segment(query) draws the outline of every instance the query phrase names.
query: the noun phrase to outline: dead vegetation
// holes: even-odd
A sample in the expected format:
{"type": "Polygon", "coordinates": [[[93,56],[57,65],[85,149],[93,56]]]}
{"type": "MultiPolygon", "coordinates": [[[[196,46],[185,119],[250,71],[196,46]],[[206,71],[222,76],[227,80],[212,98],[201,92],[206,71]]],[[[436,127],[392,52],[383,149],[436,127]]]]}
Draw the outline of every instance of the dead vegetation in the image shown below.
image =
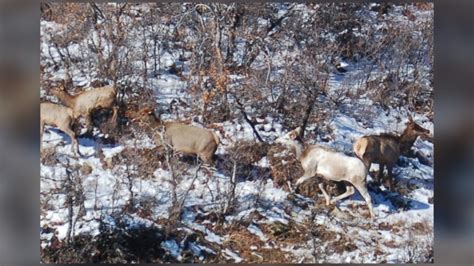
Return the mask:
{"type": "Polygon", "coordinates": [[[287,182],[294,183],[297,179],[303,175],[304,171],[294,152],[289,152],[287,148],[281,144],[276,144],[271,147],[268,152],[267,156],[269,161],[273,179],[274,183],[286,190],[289,190],[287,182]]]}
{"type": "Polygon", "coordinates": [[[111,229],[102,225],[99,236],[81,235],[75,236],[70,243],[65,243],[53,237],[51,245],[41,250],[42,263],[113,263],[125,263],[129,262],[142,263],[161,263],[164,261],[175,261],[164,249],[160,247],[160,243],[165,240],[163,232],[157,228],[142,227],[129,229],[122,227],[111,229]]]}
{"type": "Polygon", "coordinates": [[[103,165],[104,169],[110,169],[124,161],[128,162],[129,165],[133,165],[136,170],[139,177],[145,179],[153,178],[153,173],[156,169],[161,168],[167,168],[162,162],[164,161],[164,153],[163,149],[159,147],[149,148],[126,147],[123,151],[116,155],[111,158],[106,158],[101,152],[99,156],[103,165]]]}
{"type": "Polygon", "coordinates": [[[251,180],[257,177],[262,175],[261,171],[258,171],[256,163],[266,156],[268,148],[268,145],[258,142],[244,140],[240,140],[232,144],[232,146],[228,148],[227,153],[223,159],[221,159],[225,162],[221,165],[223,169],[226,174],[231,175],[233,170],[233,163],[236,162],[236,177],[240,180],[251,180]]]}
{"type": "Polygon", "coordinates": [[[43,148],[40,152],[40,158],[41,164],[48,166],[52,166],[56,164],[57,164],[57,156],[56,147],[50,147],[48,148],[43,148]]]}
{"type": "MultiPolygon", "coordinates": [[[[423,67],[432,64],[432,43],[429,22],[419,38],[411,38],[413,28],[404,29],[392,23],[372,23],[357,15],[369,10],[369,6],[350,3],[338,5],[318,6],[309,4],[304,8],[319,15],[307,17],[295,3],[245,5],[241,4],[158,4],[147,6],[139,4],[71,4],[41,3],[42,19],[66,26],[68,30],[62,33],[51,32],[42,37],[50,44],[49,51],[42,55],[41,79],[44,90],[50,95],[47,82],[54,77],[47,70],[64,71],[67,85],[74,87],[78,82],[72,73],[92,78],[91,87],[98,87],[113,83],[117,88],[118,126],[110,121],[111,110],[93,110],[92,118],[93,125],[108,137],[96,138],[99,147],[117,143],[126,144],[123,151],[109,158],[98,148],[98,154],[102,167],[116,176],[126,176],[126,180],[115,186],[127,185],[131,196],[119,215],[124,216],[131,214],[150,221],[158,227],[142,226],[130,229],[120,220],[114,228],[102,226],[99,236],[77,235],[66,241],[59,241],[55,235],[50,244],[40,250],[42,263],[226,263],[235,261],[223,252],[226,248],[238,254],[247,263],[278,263],[299,261],[292,251],[314,245],[314,261],[323,261],[328,253],[344,254],[358,249],[352,236],[315,223],[261,223],[265,218],[257,212],[242,218],[241,222],[227,222],[226,215],[236,214],[238,199],[236,188],[239,181],[254,180],[258,187],[270,176],[275,185],[287,191],[304,172],[296,156],[281,145],[268,145],[280,125],[289,129],[301,124],[312,129],[305,138],[326,142],[335,141],[337,132],[331,125],[337,110],[354,113],[354,118],[368,129],[379,111],[370,104],[358,104],[359,99],[374,99],[374,104],[387,110],[400,107],[433,117],[432,88],[426,81],[432,79],[432,72],[424,73],[423,67]],[[161,147],[143,148],[128,141],[132,139],[152,138],[157,130],[141,123],[131,121],[144,107],[188,123],[194,122],[215,127],[225,136],[223,126],[209,123],[234,121],[251,126],[256,141],[238,141],[220,153],[215,169],[201,169],[195,157],[184,156],[161,147]],[[184,178],[193,178],[202,170],[206,187],[215,172],[232,178],[216,191],[209,190],[216,202],[225,203],[205,212],[202,206],[183,207],[187,194],[176,194],[184,178]],[[153,181],[157,169],[172,172],[170,180],[173,205],[170,209],[170,219],[156,218],[153,210],[162,202],[152,197],[135,197],[133,183],[137,180],[153,181]],[[157,105],[152,78],[167,76],[186,82],[185,97],[173,100],[170,104],[157,105]],[[362,74],[353,78],[358,89],[353,91],[350,84],[343,84],[341,91],[330,91],[327,81],[337,72],[336,79],[348,75],[337,60],[357,66],[362,74]],[[186,227],[181,221],[187,210],[196,214],[194,222],[226,238],[221,246],[208,241],[204,233],[186,227]],[[160,245],[167,240],[179,243],[181,260],[173,256],[160,245]],[[298,49],[304,52],[294,58],[284,57],[281,66],[273,65],[274,57],[287,51],[298,53],[298,49]],[[263,241],[247,229],[250,224],[258,226],[269,240],[263,241]],[[179,54],[171,66],[163,64],[162,53],[179,54]],[[202,249],[200,255],[195,254],[193,243],[204,246],[215,252],[202,249]],[[338,33],[334,39],[322,41],[321,36],[327,32],[338,33]],[[72,54],[68,47],[76,43],[81,54],[72,54]],[[412,64],[420,73],[399,67],[412,64]],[[129,49],[135,41],[141,46],[136,49],[129,49]],[[243,55],[237,45],[244,45],[243,55]],[[384,25],[380,30],[373,25],[384,25]],[[369,26],[362,31],[364,22],[369,26]],[[268,162],[270,167],[259,165],[268,162]]],[[[322,182],[330,195],[336,196],[345,192],[343,183],[336,183],[316,177],[301,184],[295,192],[305,197],[296,198],[294,193],[289,194],[290,204],[301,207],[300,211],[326,211],[318,184],[322,182]]],[[[396,209],[406,210],[412,206],[408,198],[415,185],[403,184],[391,195],[371,186],[371,191],[389,199],[396,209]]],[[[52,147],[42,150],[41,164],[53,167],[59,160],[52,147]]],[[[383,4],[370,8],[379,12],[376,22],[384,22],[395,5],[383,4]]],[[[397,234],[408,229],[401,226],[381,223],[377,228],[397,234]]],[[[84,178],[94,173],[95,168],[85,163],[77,167],[76,171],[84,178]]],[[[433,232],[422,223],[414,223],[412,230],[419,235],[433,232]]],[[[414,242],[406,261],[424,261],[414,255],[421,250],[414,242]]],[[[412,21],[418,19],[408,4],[402,13],[412,21]]],[[[42,233],[54,232],[55,223],[42,228],[42,233]]],[[[365,211],[359,203],[347,205],[358,212],[365,211]]],[[[280,206],[287,215],[293,216],[292,206],[280,206]]],[[[415,4],[417,9],[432,9],[432,4],[415,4]]],[[[425,243],[429,251],[424,260],[432,260],[432,247],[425,243]]],[[[386,242],[388,247],[399,248],[399,242],[386,242]]],[[[258,193],[255,206],[264,207],[258,193]]],[[[53,204],[45,202],[41,210],[51,209],[53,204]]],[[[331,223],[345,224],[339,218],[333,217],[331,223]]],[[[194,189],[194,178],[189,188],[194,189]]],[[[309,257],[302,262],[313,262],[309,257]]]]}

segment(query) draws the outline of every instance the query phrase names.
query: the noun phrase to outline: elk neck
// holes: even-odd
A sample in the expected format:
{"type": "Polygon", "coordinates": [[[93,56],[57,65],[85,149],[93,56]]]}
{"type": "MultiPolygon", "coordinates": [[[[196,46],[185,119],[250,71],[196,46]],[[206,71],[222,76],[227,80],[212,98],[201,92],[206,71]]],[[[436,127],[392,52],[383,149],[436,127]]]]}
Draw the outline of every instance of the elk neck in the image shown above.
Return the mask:
{"type": "Polygon", "coordinates": [[[413,145],[415,141],[418,136],[415,132],[411,130],[407,127],[403,132],[400,137],[400,141],[399,144],[401,153],[404,154],[408,153],[413,145]]]}
{"type": "Polygon", "coordinates": [[[292,148],[293,148],[297,158],[299,159],[297,160],[301,160],[301,157],[303,153],[304,149],[304,145],[302,141],[298,140],[294,140],[292,144],[292,148]]]}
{"type": "Polygon", "coordinates": [[[67,91],[63,90],[58,93],[57,96],[60,100],[62,102],[66,105],[68,106],[72,106],[74,105],[75,97],[69,94],[67,91]]]}

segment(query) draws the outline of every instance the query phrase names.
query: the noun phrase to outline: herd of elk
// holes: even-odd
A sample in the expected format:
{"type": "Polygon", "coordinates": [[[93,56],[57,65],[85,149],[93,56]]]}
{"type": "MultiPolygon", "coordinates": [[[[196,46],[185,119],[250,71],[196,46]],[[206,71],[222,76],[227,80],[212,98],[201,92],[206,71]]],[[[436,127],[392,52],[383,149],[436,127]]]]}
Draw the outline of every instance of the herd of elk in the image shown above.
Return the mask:
{"type": "MultiPolygon", "coordinates": [[[[418,136],[425,137],[431,132],[414,122],[410,116],[402,135],[386,134],[364,136],[356,140],[353,146],[353,150],[357,157],[352,157],[319,145],[304,145],[300,138],[301,128],[296,128],[275,141],[293,149],[304,171],[303,175],[297,180],[296,185],[298,186],[308,179],[318,176],[330,181],[344,181],[347,190],[332,200],[326,191],[323,183],[318,184],[328,205],[355,194],[354,186],[357,189],[367,204],[371,218],[375,218],[370,195],[367,189],[366,180],[372,163],[379,163],[378,183],[386,166],[390,182],[389,188],[392,188],[392,170],[400,155],[407,155],[418,136]]],[[[82,116],[86,119],[88,129],[91,124],[91,112],[97,108],[112,108],[114,122],[117,114],[116,99],[116,91],[114,87],[108,86],[97,88],[72,96],[61,86],[52,92],[64,105],[46,102],[41,103],[41,115],[40,132],[42,137],[44,125],[56,126],[71,138],[71,149],[75,154],[79,153],[79,146],[72,126],[76,119],[82,116]]],[[[154,140],[158,146],[170,145],[175,151],[196,156],[206,163],[210,164],[214,163],[214,155],[220,142],[218,135],[210,130],[189,125],[182,122],[170,121],[163,121],[156,116],[152,108],[145,107],[129,117],[132,122],[144,123],[154,131],[154,140]]]]}
{"type": "Polygon", "coordinates": [[[57,97],[62,104],[58,104],[49,102],[44,102],[40,104],[40,135],[42,140],[44,125],[48,125],[55,126],[67,134],[71,138],[72,150],[75,154],[80,154],[79,147],[75,132],[73,131],[72,126],[79,117],[83,117],[85,120],[85,125],[89,131],[91,124],[91,112],[96,109],[101,108],[113,108],[113,114],[112,118],[115,122],[118,108],[116,105],[116,89],[112,86],[107,86],[95,88],[88,91],[85,91],[73,96],[67,92],[62,84],[58,87],[53,89],[52,94],[57,97]]]}
{"type": "Polygon", "coordinates": [[[277,139],[276,142],[285,145],[294,151],[305,173],[296,182],[297,186],[309,179],[318,176],[331,181],[345,181],[347,191],[331,200],[322,183],[317,184],[323,194],[327,205],[329,205],[354,194],[354,187],[356,188],[367,203],[372,219],[374,215],[371,199],[366,186],[366,178],[372,163],[377,163],[380,165],[379,178],[383,175],[384,166],[386,166],[390,180],[389,190],[393,187],[392,170],[400,155],[407,155],[410,151],[417,137],[427,137],[430,132],[414,122],[411,115],[405,129],[401,135],[387,134],[364,136],[356,140],[353,146],[354,151],[357,157],[351,157],[344,154],[319,145],[310,145],[306,147],[299,137],[302,129],[298,128],[277,139]],[[347,185],[348,182],[353,185],[347,185]]]}

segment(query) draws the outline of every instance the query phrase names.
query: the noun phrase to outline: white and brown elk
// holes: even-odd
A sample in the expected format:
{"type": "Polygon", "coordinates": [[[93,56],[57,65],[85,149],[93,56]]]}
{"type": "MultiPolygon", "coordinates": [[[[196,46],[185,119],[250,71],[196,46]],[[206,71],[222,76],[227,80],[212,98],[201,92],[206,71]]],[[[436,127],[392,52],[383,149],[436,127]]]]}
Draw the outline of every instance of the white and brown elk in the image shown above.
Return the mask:
{"type": "Polygon", "coordinates": [[[296,155],[302,166],[304,173],[296,182],[297,187],[305,181],[316,176],[320,176],[329,181],[345,181],[346,187],[346,192],[332,199],[330,197],[326,191],[322,182],[318,185],[324,196],[327,205],[329,205],[354,194],[354,187],[358,190],[366,202],[372,219],[375,217],[374,213],[371,198],[366,185],[366,179],[368,172],[363,162],[358,158],[348,156],[344,154],[319,145],[312,145],[306,146],[299,138],[302,129],[299,127],[285,135],[277,139],[276,142],[282,144],[295,151],[296,155]]]}

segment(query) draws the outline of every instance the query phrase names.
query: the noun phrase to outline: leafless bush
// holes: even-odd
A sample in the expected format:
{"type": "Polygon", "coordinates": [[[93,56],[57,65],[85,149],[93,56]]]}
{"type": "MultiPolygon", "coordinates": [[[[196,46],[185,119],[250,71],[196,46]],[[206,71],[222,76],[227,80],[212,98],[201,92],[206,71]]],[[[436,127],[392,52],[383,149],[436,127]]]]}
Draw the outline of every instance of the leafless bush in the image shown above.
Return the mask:
{"type": "Polygon", "coordinates": [[[66,158],[63,166],[65,170],[66,176],[62,185],[62,191],[66,196],[65,207],[68,211],[68,227],[66,235],[66,243],[70,243],[73,238],[75,234],[75,224],[79,218],[85,215],[85,208],[84,206],[85,196],[82,185],[82,181],[79,174],[80,165],[71,165],[69,159],[66,158]],[[78,210],[75,214],[74,210],[76,207],[78,210]]]}
{"type": "Polygon", "coordinates": [[[287,148],[280,144],[272,146],[269,150],[267,155],[270,163],[270,167],[272,172],[272,176],[275,184],[287,190],[289,189],[287,183],[288,181],[294,183],[297,179],[303,175],[304,171],[294,152],[289,152],[287,148]]]}
{"type": "Polygon", "coordinates": [[[163,149],[159,147],[151,148],[130,147],[126,147],[122,152],[112,158],[112,165],[119,165],[122,163],[126,163],[132,166],[135,170],[137,178],[144,179],[148,179],[153,178],[153,174],[156,169],[165,166],[163,164],[165,157],[163,149]]]}
{"type": "MultiPolygon", "coordinates": [[[[319,106],[319,109],[336,108],[346,97],[343,90],[332,96],[328,94],[326,99],[314,99],[327,93],[324,85],[327,76],[335,71],[334,65],[341,59],[356,64],[363,74],[354,78],[354,83],[363,86],[367,82],[393,74],[401,82],[408,82],[415,85],[409,88],[367,86],[368,94],[360,93],[360,97],[374,97],[376,103],[384,107],[404,106],[414,111],[432,113],[432,71],[425,70],[432,66],[433,54],[432,21],[397,24],[382,15],[374,17],[367,14],[372,9],[377,9],[381,15],[390,11],[392,4],[376,6],[349,3],[337,5],[328,4],[320,5],[307,4],[306,10],[318,14],[307,17],[295,3],[245,5],[241,4],[157,4],[139,5],[81,4],[73,3],[65,5],[44,3],[41,7],[43,18],[68,25],[67,34],[52,38],[51,49],[58,51],[63,59],[59,62],[52,57],[42,53],[42,58],[49,58],[48,62],[66,70],[70,80],[73,69],[82,71],[82,75],[91,79],[107,80],[120,87],[120,91],[129,96],[148,89],[148,77],[160,75],[163,71],[178,75],[189,84],[188,91],[195,101],[191,107],[194,113],[200,115],[205,123],[226,121],[238,114],[233,105],[232,95],[239,99],[245,107],[251,109],[250,117],[265,115],[282,116],[285,127],[292,127],[306,120],[305,115],[301,116],[302,111],[310,117],[319,110],[311,110],[314,104],[319,105],[330,99],[336,106],[319,106]],[[80,58],[69,57],[68,45],[84,38],[89,38],[87,47],[82,47],[80,58]],[[179,56],[171,66],[161,65],[159,59],[164,51],[175,51],[179,56]],[[274,57],[287,51],[301,55],[294,58],[285,53],[282,66],[274,63],[274,57]],[[137,38],[142,39],[140,49],[129,49],[137,38]],[[232,74],[242,75],[240,81],[233,81],[228,77],[232,74]],[[335,38],[324,38],[327,33],[333,33],[335,38]],[[141,67],[132,64],[136,61],[142,61],[141,67]],[[241,55],[240,46],[245,46],[241,55]],[[91,37],[95,34],[101,38],[91,37]]],[[[414,14],[415,9],[426,10],[430,5],[404,5],[404,14],[414,14]]],[[[42,84],[48,80],[47,75],[42,75],[42,84]]],[[[47,65],[42,64],[43,71],[47,65]]]]}
{"type": "Polygon", "coordinates": [[[101,224],[99,229],[100,233],[96,236],[80,235],[73,237],[71,242],[63,242],[56,239],[53,244],[41,249],[41,259],[42,263],[121,263],[144,262],[163,263],[163,261],[175,262],[175,260],[170,256],[166,254],[165,250],[161,248],[160,243],[165,240],[163,231],[155,227],[146,227],[142,225],[132,228],[127,228],[129,225],[120,219],[115,219],[115,226],[111,227],[106,224],[101,224]]]}
{"type": "Polygon", "coordinates": [[[433,257],[433,241],[432,237],[424,236],[414,236],[411,232],[410,234],[408,242],[404,247],[404,252],[401,259],[404,263],[408,263],[412,264],[417,263],[433,263],[434,258],[433,257]]]}
{"type": "Polygon", "coordinates": [[[48,166],[52,166],[56,164],[57,164],[58,160],[57,159],[57,154],[56,147],[47,147],[49,148],[44,148],[40,151],[41,153],[40,157],[41,159],[41,164],[48,166]]]}
{"type": "Polygon", "coordinates": [[[180,197],[178,194],[178,190],[180,186],[181,181],[185,174],[188,167],[178,161],[177,153],[170,144],[166,141],[165,136],[164,128],[163,127],[159,133],[161,138],[162,145],[164,150],[165,163],[167,167],[167,171],[169,172],[169,177],[167,181],[171,184],[171,205],[168,211],[169,213],[169,217],[167,222],[165,226],[165,231],[167,235],[174,231],[180,223],[184,204],[190,189],[192,188],[196,179],[201,168],[201,164],[199,164],[195,171],[193,179],[190,185],[186,191],[180,197]]]}
{"type": "Polygon", "coordinates": [[[268,148],[266,144],[258,142],[243,140],[239,140],[232,145],[227,151],[227,154],[229,158],[229,162],[224,165],[224,170],[228,175],[232,174],[234,165],[233,166],[233,162],[237,163],[236,168],[236,173],[235,173],[238,178],[245,178],[243,179],[251,178],[250,174],[255,167],[254,164],[264,157],[267,153],[268,148]]]}

